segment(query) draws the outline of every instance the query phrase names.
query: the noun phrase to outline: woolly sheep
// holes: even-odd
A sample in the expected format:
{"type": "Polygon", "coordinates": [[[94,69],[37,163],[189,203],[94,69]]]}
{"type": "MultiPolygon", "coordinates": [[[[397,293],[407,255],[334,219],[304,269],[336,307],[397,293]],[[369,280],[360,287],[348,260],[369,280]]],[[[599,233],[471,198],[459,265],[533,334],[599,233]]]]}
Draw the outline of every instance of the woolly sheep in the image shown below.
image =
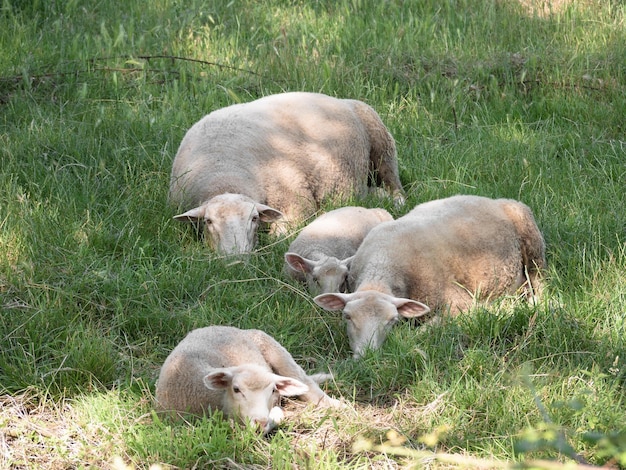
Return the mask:
{"type": "Polygon", "coordinates": [[[399,177],[395,141],[372,107],[360,101],[336,98],[316,93],[294,92],[268,96],[249,103],[232,105],[210,113],[190,128],[182,140],[172,166],[169,195],[169,202],[183,212],[173,218],[182,221],[204,224],[205,240],[216,250],[227,254],[246,253],[255,248],[259,224],[272,224],[274,233],[284,232],[286,224],[303,220],[314,213],[322,202],[330,199],[338,202],[366,193],[369,184],[382,187],[392,195],[397,203],[405,201],[399,177]]]}
{"type": "Polygon", "coordinates": [[[347,279],[350,261],[368,232],[375,226],[394,219],[385,209],[379,208],[370,209],[362,207],[346,206],[321,215],[303,229],[290,245],[285,255],[285,271],[294,278],[307,284],[309,292],[313,295],[331,292],[347,292],[347,279]]]}
{"type": "Polygon", "coordinates": [[[420,204],[406,215],[394,221],[381,224],[370,231],[352,260],[349,280],[356,292],[349,294],[333,293],[320,295],[313,300],[327,310],[342,310],[351,347],[355,358],[361,357],[367,348],[378,349],[382,344],[388,331],[401,317],[410,318],[425,315],[431,310],[449,310],[453,315],[471,307],[475,300],[489,300],[502,295],[522,292],[528,297],[541,295],[541,275],[546,266],[544,240],[530,209],[522,203],[514,200],[462,195],[420,204]]]}
{"type": "Polygon", "coordinates": [[[281,396],[299,396],[302,400],[326,407],[340,406],[340,402],[326,395],[316,383],[328,379],[330,374],[320,374],[309,376],[296,363],[288,351],[270,336],[259,330],[246,330],[225,326],[210,326],[191,331],[172,351],[162,366],[156,387],[156,404],[158,409],[174,416],[190,415],[202,415],[212,410],[221,410],[225,416],[235,417],[244,422],[249,421],[257,425],[266,433],[275,427],[282,418],[282,411],[279,406],[281,396]]]}

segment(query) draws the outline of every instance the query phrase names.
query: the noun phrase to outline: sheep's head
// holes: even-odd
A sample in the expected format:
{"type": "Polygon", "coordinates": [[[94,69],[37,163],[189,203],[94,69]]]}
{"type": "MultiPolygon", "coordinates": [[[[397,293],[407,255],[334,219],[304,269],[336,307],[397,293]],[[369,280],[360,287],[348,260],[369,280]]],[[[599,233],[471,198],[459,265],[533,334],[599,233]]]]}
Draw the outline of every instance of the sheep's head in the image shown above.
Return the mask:
{"type": "Polygon", "coordinates": [[[259,224],[275,222],[284,215],[279,211],[263,204],[259,203],[244,195],[227,193],[213,197],[203,204],[182,214],[176,215],[174,219],[203,225],[205,240],[212,249],[227,255],[240,254],[251,252],[256,247],[259,224]]]}
{"type": "Polygon", "coordinates": [[[263,433],[268,433],[279,423],[283,415],[280,406],[280,397],[302,395],[308,391],[308,386],[296,379],[275,374],[262,367],[252,364],[247,364],[242,366],[221,368],[215,368],[206,375],[203,380],[207,388],[223,392],[221,408],[225,415],[236,417],[242,422],[249,422],[259,427],[263,433]]]}
{"type": "Polygon", "coordinates": [[[343,292],[347,291],[347,281],[350,263],[353,257],[341,260],[335,257],[328,257],[318,260],[307,259],[295,253],[289,252],[285,254],[285,261],[290,268],[303,274],[306,281],[309,292],[313,295],[318,295],[323,293],[338,292],[343,292]]]}
{"type": "Polygon", "coordinates": [[[346,321],[348,338],[355,359],[362,357],[368,348],[374,350],[380,348],[392,326],[399,321],[401,317],[410,318],[419,317],[429,312],[430,308],[424,304],[410,299],[396,297],[375,291],[364,290],[349,294],[342,294],[336,293],[319,295],[313,300],[324,309],[332,311],[342,310],[344,320],[346,321]]]}

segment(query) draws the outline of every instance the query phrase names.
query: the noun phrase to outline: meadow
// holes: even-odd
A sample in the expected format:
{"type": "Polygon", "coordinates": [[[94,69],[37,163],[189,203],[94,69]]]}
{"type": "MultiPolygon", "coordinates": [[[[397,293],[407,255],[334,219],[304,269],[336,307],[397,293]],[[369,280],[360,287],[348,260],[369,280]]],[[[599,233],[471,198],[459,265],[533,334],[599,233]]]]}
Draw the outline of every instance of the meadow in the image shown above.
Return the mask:
{"type": "Polygon", "coordinates": [[[323,469],[408,468],[626,468],[626,3],[618,0],[264,0],[43,1],[5,0],[0,4],[0,468],[308,468],[323,469]],[[318,308],[300,285],[283,277],[282,257],[291,239],[262,235],[259,250],[242,260],[212,254],[186,226],[174,221],[166,200],[171,162],[186,129],[212,109],[296,89],[363,100],[375,108],[397,141],[401,179],[408,195],[405,208],[372,198],[350,202],[372,207],[381,204],[398,217],[420,202],[462,193],[519,199],[531,207],[547,243],[546,295],[537,306],[504,300],[425,327],[404,322],[394,328],[382,349],[352,361],[342,317],[318,308]],[[215,415],[187,423],[173,423],[155,414],[152,401],[159,368],[173,347],[192,329],[214,323],[264,330],[284,345],[308,372],[331,370],[335,377],[326,391],[349,405],[344,412],[328,414],[292,400],[285,404],[288,421],[269,438],[215,415]]]}

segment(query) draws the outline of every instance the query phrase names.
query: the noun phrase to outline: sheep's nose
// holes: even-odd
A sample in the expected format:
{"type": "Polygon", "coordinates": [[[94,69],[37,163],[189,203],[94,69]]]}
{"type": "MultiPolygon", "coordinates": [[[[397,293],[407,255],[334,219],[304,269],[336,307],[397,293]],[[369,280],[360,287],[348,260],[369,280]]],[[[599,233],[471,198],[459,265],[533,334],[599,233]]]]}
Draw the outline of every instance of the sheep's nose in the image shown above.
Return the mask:
{"type": "Polygon", "coordinates": [[[256,426],[265,433],[270,432],[268,431],[272,428],[269,426],[269,420],[266,418],[256,418],[251,421],[254,423],[255,427],[256,426]]]}

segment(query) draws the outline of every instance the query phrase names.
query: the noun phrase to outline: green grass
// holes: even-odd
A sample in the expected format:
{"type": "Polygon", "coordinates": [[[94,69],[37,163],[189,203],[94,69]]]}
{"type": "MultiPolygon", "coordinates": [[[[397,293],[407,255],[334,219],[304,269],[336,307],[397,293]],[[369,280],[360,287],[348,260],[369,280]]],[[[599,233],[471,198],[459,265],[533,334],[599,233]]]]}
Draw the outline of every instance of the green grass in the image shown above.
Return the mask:
{"type": "Polygon", "coordinates": [[[552,15],[528,10],[528,1],[248,1],[173,0],[113,2],[4,0],[0,10],[0,468],[37,467],[46,468],[134,466],[253,468],[395,468],[437,454],[430,468],[467,467],[478,459],[512,464],[539,459],[566,462],[578,456],[597,466],[613,459],[626,467],[626,219],[624,185],[626,178],[626,7],[619,1],[553,1],[552,15]],[[391,212],[399,216],[417,203],[460,193],[521,199],[532,208],[546,239],[549,268],[546,297],[537,308],[505,302],[421,328],[406,322],[394,328],[382,350],[352,362],[342,319],[315,306],[300,286],[282,277],[282,256],[290,241],[264,237],[258,253],[236,263],[208,252],[185,226],[173,222],[166,201],[171,161],[187,128],[212,109],[296,89],[364,100],[375,107],[396,139],[408,206],[391,212]],[[336,377],[328,392],[351,403],[345,414],[329,415],[291,403],[286,408],[291,420],[269,439],[215,416],[184,424],[160,420],[152,411],[153,385],[164,358],[189,330],[213,323],[265,330],[281,342],[308,371],[332,369],[336,377]],[[464,460],[451,465],[450,455],[464,460]]]}

